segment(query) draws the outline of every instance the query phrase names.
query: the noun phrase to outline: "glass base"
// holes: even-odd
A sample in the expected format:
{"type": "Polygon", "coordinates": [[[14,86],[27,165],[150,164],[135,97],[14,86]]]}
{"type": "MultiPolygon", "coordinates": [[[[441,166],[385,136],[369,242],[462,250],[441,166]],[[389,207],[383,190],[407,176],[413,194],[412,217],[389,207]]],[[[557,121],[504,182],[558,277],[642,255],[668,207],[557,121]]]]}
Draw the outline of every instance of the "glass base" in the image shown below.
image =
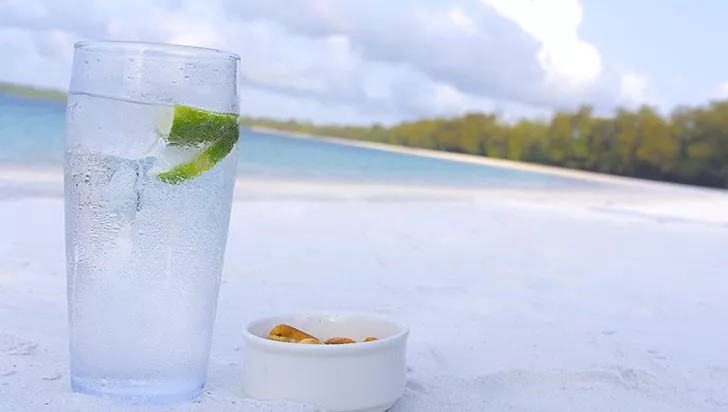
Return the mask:
{"type": "Polygon", "coordinates": [[[204,387],[204,382],[176,381],[178,380],[161,382],[148,380],[138,381],[126,379],[122,380],[116,380],[92,378],[86,378],[71,376],[71,386],[73,392],[90,395],[126,403],[143,404],[153,404],[160,405],[185,402],[193,400],[201,394],[204,387]]]}

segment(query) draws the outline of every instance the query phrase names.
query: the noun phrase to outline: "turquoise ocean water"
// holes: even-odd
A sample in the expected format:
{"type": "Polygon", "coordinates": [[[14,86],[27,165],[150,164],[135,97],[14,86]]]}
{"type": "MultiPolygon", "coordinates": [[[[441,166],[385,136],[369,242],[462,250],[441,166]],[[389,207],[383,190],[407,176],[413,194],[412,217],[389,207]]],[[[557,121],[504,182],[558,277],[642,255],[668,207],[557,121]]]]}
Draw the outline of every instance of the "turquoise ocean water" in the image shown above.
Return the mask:
{"type": "MultiPolygon", "coordinates": [[[[431,185],[461,187],[514,187],[561,188],[598,186],[595,182],[483,165],[479,165],[351,146],[309,139],[300,139],[246,130],[241,135],[239,173],[242,178],[314,181],[331,181],[356,183],[431,185]]],[[[63,160],[65,103],[48,101],[0,94],[0,167],[18,166],[42,169],[61,169],[63,160]]]]}

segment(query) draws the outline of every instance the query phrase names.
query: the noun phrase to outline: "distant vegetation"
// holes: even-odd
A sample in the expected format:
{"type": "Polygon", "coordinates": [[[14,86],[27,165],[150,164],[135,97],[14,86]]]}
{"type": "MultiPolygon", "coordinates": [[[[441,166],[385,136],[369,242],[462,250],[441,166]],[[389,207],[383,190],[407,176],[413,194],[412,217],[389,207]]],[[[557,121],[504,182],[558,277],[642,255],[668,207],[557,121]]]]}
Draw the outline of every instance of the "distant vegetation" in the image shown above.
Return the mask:
{"type": "Polygon", "coordinates": [[[64,92],[56,90],[50,89],[39,88],[31,86],[6,83],[0,82],[0,93],[12,95],[29,97],[34,98],[48,100],[65,101],[67,96],[64,92]]]}
{"type": "Polygon", "coordinates": [[[644,106],[635,111],[619,109],[610,117],[596,117],[590,107],[584,106],[574,112],[558,111],[548,120],[521,120],[513,124],[505,123],[496,114],[472,113],[460,117],[427,119],[402,123],[389,127],[378,125],[363,127],[331,125],[319,125],[291,120],[285,121],[243,117],[242,122],[249,126],[261,126],[283,130],[338,137],[521,161],[648,179],[722,188],[728,187],[728,102],[718,101],[702,107],[682,107],[663,118],[653,107],[644,106]]]}
{"type": "MultiPolygon", "coordinates": [[[[458,117],[426,119],[401,123],[388,127],[376,124],[369,126],[318,125],[308,122],[247,117],[243,116],[240,121],[246,126],[261,126],[281,130],[461,153],[571,168],[618,175],[728,189],[728,101],[715,101],[700,107],[680,107],[667,116],[662,116],[652,107],[644,106],[634,111],[620,108],[610,117],[596,117],[589,106],[583,106],[574,112],[558,111],[548,120],[523,119],[514,123],[506,123],[497,114],[473,113],[458,117]]],[[[4,83],[0,83],[0,93],[25,96],[34,98],[64,101],[67,95],[61,91],[4,83]]]]}

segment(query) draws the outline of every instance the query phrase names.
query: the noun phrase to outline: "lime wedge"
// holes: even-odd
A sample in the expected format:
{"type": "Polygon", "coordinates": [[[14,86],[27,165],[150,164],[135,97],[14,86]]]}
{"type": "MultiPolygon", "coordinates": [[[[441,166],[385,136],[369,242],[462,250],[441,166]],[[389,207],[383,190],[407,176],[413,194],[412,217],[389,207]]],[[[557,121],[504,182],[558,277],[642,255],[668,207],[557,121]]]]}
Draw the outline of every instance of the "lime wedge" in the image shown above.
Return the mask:
{"type": "Polygon", "coordinates": [[[162,133],[165,147],[161,149],[158,160],[159,166],[154,168],[156,173],[160,167],[168,169],[157,173],[157,178],[168,183],[175,184],[192,179],[211,169],[231,151],[239,138],[239,129],[238,116],[233,114],[211,112],[187,106],[176,106],[170,128],[168,122],[157,130],[168,129],[169,133],[162,133]],[[184,163],[174,165],[172,160],[183,160],[184,163]]]}
{"type": "Polygon", "coordinates": [[[213,167],[227,155],[233,148],[237,140],[237,135],[234,137],[226,137],[213,143],[190,162],[175,167],[168,171],[160,173],[156,176],[161,180],[165,182],[174,184],[195,178],[213,167]]]}
{"type": "Polygon", "coordinates": [[[193,145],[216,142],[222,140],[227,139],[234,135],[237,138],[239,130],[238,117],[232,114],[216,113],[205,111],[187,106],[176,106],[172,126],[169,134],[166,140],[172,145],[193,145]]]}

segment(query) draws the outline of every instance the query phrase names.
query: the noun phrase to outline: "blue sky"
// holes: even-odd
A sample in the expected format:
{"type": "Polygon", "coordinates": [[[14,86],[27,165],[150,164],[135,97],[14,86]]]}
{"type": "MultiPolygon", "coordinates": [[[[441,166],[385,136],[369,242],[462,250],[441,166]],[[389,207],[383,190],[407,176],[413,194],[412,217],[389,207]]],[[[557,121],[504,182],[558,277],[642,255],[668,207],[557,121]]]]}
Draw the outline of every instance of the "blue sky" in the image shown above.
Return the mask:
{"type": "Polygon", "coordinates": [[[661,107],[670,107],[680,104],[703,104],[709,99],[727,96],[723,86],[728,79],[728,59],[724,51],[728,34],[728,2],[721,0],[701,0],[697,2],[682,0],[583,0],[584,20],[581,32],[584,39],[596,45],[605,61],[642,74],[649,83],[649,92],[661,107]]]}
{"type": "Polygon", "coordinates": [[[305,118],[320,122],[387,123],[426,116],[449,116],[471,111],[499,111],[509,118],[540,115],[586,103],[607,114],[617,106],[655,105],[665,112],[681,104],[699,104],[728,95],[728,60],[721,40],[728,37],[728,4],[721,0],[510,0],[216,0],[104,0],[3,0],[0,9],[0,80],[63,88],[67,87],[74,42],[83,39],[143,40],[222,48],[241,54],[241,111],[251,115],[305,118]]]}

